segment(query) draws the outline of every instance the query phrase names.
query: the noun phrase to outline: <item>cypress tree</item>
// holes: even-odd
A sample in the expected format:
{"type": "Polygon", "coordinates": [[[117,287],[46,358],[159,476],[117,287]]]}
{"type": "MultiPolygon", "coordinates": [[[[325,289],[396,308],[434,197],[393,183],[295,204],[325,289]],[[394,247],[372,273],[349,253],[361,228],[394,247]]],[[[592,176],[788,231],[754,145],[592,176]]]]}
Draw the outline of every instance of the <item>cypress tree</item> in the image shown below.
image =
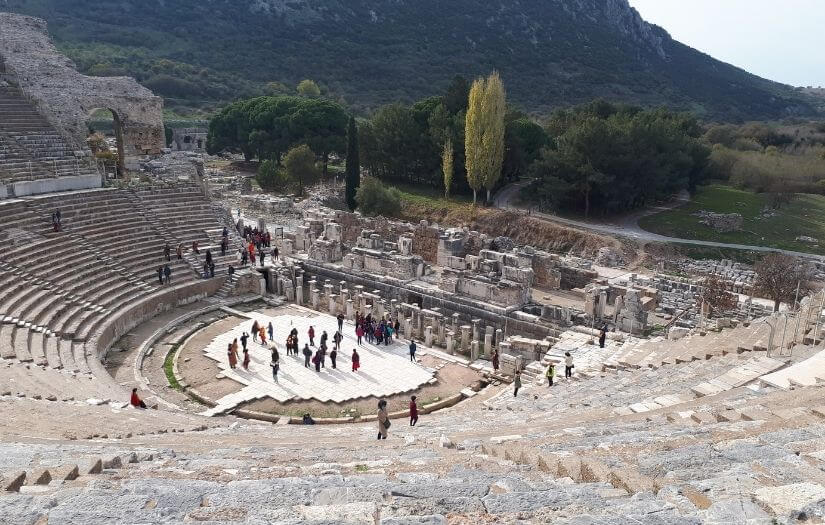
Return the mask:
{"type": "Polygon", "coordinates": [[[347,205],[351,211],[357,207],[356,197],[356,193],[360,183],[360,164],[358,139],[355,118],[351,116],[348,125],[348,137],[345,177],[346,186],[345,195],[347,205]]]}

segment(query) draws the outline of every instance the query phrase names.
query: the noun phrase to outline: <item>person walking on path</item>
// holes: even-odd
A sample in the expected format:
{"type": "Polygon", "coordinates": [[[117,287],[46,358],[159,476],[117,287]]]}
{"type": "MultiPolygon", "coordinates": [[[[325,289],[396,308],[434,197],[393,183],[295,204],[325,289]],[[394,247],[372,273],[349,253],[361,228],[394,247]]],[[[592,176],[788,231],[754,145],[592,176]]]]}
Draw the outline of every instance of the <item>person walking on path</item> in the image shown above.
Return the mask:
{"type": "Polygon", "coordinates": [[[418,420],[418,409],[416,401],[417,397],[413,395],[409,404],[410,426],[415,426],[418,420]]]}
{"type": "Polygon", "coordinates": [[[266,253],[264,250],[260,250],[259,253],[260,266],[263,267],[265,262],[265,257],[266,253]]]}
{"type": "Polygon", "coordinates": [[[316,354],[318,357],[320,362],[320,366],[324,368],[325,368],[325,362],[327,349],[326,345],[322,344],[319,348],[316,354]]]}
{"type": "Polygon", "coordinates": [[[330,353],[330,357],[331,363],[333,369],[336,369],[337,349],[333,349],[330,353]]]}
{"type": "Polygon", "coordinates": [[[241,343],[243,351],[247,351],[247,342],[249,337],[247,333],[243,332],[241,337],[240,338],[241,343]]]}
{"type": "Polygon", "coordinates": [[[417,350],[417,346],[414,340],[411,340],[409,345],[409,349],[410,361],[412,362],[416,362],[415,355],[415,354],[417,350]]]}
{"type": "Polygon", "coordinates": [[[315,369],[319,374],[322,362],[321,353],[321,349],[319,348],[315,353],[315,354],[312,359],[312,363],[315,365],[315,369]]]}
{"type": "Polygon", "coordinates": [[[168,243],[166,243],[164,247],[164,256],[166,260],[167,261],[171,261],[171,249],[168,243]]]}
{"type": "Polygon", "coordinates": [[[550,362],[546,371],[545,375],[548,381],[548,387],[552,387],[555,375],[555,363],[551,362],[550,362]]]}
{"type": "Polygon", "coordinates": [[[384,337],[385,346],[389,345],[391,341],[393,330],[392,325],[389,321],[385,326],[384,337]]]}
{"type": "Polygon", "coordinates": [[[314,338],[315,334],[314,327],[311,325],[308,330],[309,345],[313,347],[315,346],[314,342],[314,338]]]}
{"type": "Polygon", "coordinates": [[[343,332],[343,324],[345,317],[342,312],[337,315],[338,330],[339,332],[343,332]]]}
{"type": "Polygon", "coordinates": [[[492,359],[492,365],[494,370],[497,374],[499,367],[499,356],[498,351],[496,348],[493,352],[492,359]]]}
{"type": "Polygon", "coordinates": [[[514,386],[514,394],[513,392],[514,397],[517,397],[517,394],[522,385],[521,380],[521,376],[519,371],[517,371],[516,370],[513,384],[514,386]]]}
{"type": "Polygon", "coordinates": [[[272,370],[273,379],[277,384],[278,380],[278,376],[277,376],[279,369],[279,353],[273,344],[271,355],[271,359],[270,366],[272,370]]]}
{"type": "Polygon", "coordinates": [[[258,321],[254,319],[251,329],[253,341],[257,342],[257,339],[259,332],[260,327],[258,321]]]}
{"type": "Polygon", "coordinates": [[[274,328],[271,321],[268,323],[267,332],[268,330],[269,339],[270,341],[274,340],[274,328]]]}
{"type": "Polygon", "coordinates": [[[572,377],[572,369],[574,368],[573,359],[570,352],[565,352],[565,377],[569,379],[572,377]]]}
{"type": "Polygon", "coordinates": [[[604,348],[607,330],[607,326],[603,325],[599,333],[599,344],[600,348],[604,348]]]}
{"type": "Polygon", "coordinates": [[[266,345],[267,340],[266,336],[266,332],[265,328],[262,324],[259,329],[259,333],[260,341],[261,345],[267,346],[266,345]]]}
{"type": "Polygon", "coordinates": [[[353,349],[351,360],[352,362],[352,370],[353,372],[357,372],[360,367],[360,357],[356,349],[353,349]]]}
{"type": "Polygon", "coordinates": [[[247,371],[248,371],[250,360],[249,352],[248,352],[247,348],[243,348],[243,354],[244,358],[242,364],[243,368],[247,371]]]}
{"type": "Polygon", "coordinates": [[[164,277],[164,268],[160,265],[157,270],[159,285],[163,285],[164,283],[163,279],[164,277]]]}
{"type": "Polygon", "coordinates": [[[342,336],[340,331],[336,331],[336,332],[333,336],[333,343],[334,343],[333,347],[336,349],[340,348],[340,344],[342,340],[342,336]]]}
{"type": "Polygon", "coordinates": [[[305,358],[305,368],[310,368],[310,361],[312,356],[312,352],[307,344],[305,344],[305,346],[303,350],[303,354],[305,358]]]}
{"type": "Polygon", "coordinates": [[[166,285],[171,284],[171,277],[172,271],[169,265],[167,263],[164,267],[164,281],[166,285]]]}
{"type": "Polygon", "coordinates": [[[386,400],[381,399],[378,403],[377,421],[378,427],[378,435],[377,439],[379,440],[387,438],[388,429],[390,426],[390,421],[388,415],[387,408],[387,404],[386,400]]]}
{"type": "Polygon", "coordinates": [[[362,344],[362,339],[364,335],[364,331],[361,325],[359,323],[356,328],[356,334],[358,346],[362,344]]]}
{"type": "Polygon", "coordinates": [[[228,359],[230,367],[230,368],[235,369],[237,364],[237,356],[236,352],[233,351],[233,344],[229,342],[227,351],[228,353],[228,359]]]}
{"type": "Polygon", "coordinates": [[[328,337],[326,331],[323,331],[321,336],[320,339],[320,345],[322,346],[326,346],[326,344],[328,337]]]}

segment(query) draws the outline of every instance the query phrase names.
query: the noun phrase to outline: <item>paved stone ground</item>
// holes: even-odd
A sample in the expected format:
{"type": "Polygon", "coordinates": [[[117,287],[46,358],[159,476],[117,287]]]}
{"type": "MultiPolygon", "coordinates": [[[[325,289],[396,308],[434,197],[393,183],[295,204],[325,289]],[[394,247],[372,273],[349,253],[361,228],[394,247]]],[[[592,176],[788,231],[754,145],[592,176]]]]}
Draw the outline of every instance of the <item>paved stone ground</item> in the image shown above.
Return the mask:
{"type": "Polygon", "coordinates": [[[301,350],[308,339],[306,334],[310,325],[316,330],[315,344],[319,344],[321,335],[325,330],[329,336],[327,344],[331,351],[332,337],[337,329],[337,319],[321,313],[308,317],[304,308],[290,307],[300,311],[272,317],[261,312],[252,312],[249,319],[239,320],[231,330],[216,337],[204,350],[204,354],[217,362],[223,376],[246,386],[242,390],[217,400],[217,406],[206,411],[203,415],[213,415],[225,412],[244,402],[269,397],[280,402],[298,399],[312,399],[324,402],[341,402],[368,396],[381,397],[413,390],[434,378],[434,370],[410,362],[406,342],[395,341],[389,345],[377,346],[365,343],[359,347],[356,342],[353,323],[345,321],[343,339],[337,362],[337,369],[333,370],[328,356],[324,367],[319,374],[313,368],[305,368],[303,355],[287,357],[284,342],[290,330],[297,327],[301,350]],[[243,331],[250,333],[253,319],[265,324],[272,322],[274,329],[274,339],[280,354],[280,370],[277,384],[272,378],[269,349],[249,338],[248,345],[251,360],[248,372],[239,365],[234,370],[229,367],[226,348],[232,340],[240,337],[243,331]],[[351,352],[356,346],[359,350],[361,369],[355,373],[351,371],[351,352]]]}

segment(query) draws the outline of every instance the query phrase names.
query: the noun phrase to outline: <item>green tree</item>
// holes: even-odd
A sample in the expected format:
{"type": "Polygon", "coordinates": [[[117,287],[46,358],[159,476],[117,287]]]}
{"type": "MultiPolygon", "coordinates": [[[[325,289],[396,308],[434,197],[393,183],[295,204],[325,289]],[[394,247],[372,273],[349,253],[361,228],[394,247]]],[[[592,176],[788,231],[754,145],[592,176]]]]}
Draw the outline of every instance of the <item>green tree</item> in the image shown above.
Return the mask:
{"type": "Polygon", "coordinates": [[[297,86],[297,91],[301,96],[310,97],[316,97],[320,96],[321,92],[320,88],[314,81],[309,79],[305,79],[300,82],[297,86]]]}
{"type": "Polygon", "coordinates": [[[454,115],[462,111],[466,111],[468,106],[468,102],[470,86],[465,78],[460,75],[456,75],[451,82],[444,96],[444,105],[449,114],[454,115]]]}
{"type": "Polygon", "coordinates": [[[346,188],[345,190],[346,204],[352,212],[357,206],[356,195],[360,182],[360,169],[359,150],[358,133],[356,125],[355,118],[351,116],[349,121],[347,139],[348,139],[345,175],[346,188]]]}
{"type": "Polygon", "coordinates": [[[267,191],[283,191],[288,187],[289,181],[283,168],[272,160],[266,160],[259,165],[256,179],[261,188],[267,191]]]}
{"type": "Polygon", "coordinates": [[[401,194],[395,187],[388,187],[379,180],[373,177],[366,177],[362,182],[356,193],[356,200],[358,204],[358,209],[363,213],[370,216],[381,215],[389,217],[398,215],[401,208],[401,194]]]}
{"type": "Polygon", "coordinates": [[[484,158],[482,165],[484,186],[487,191],[487,202],[489,203],[492,191],[500,179],[504,157],[505,120],[506,108],[505,91],[498,72],[494,71],[486,80],[484,91],[484,97],[482,106],[483,110],[484,126],[481,144],[484,158]]]}
{"type": "Polygon", "coordinates": [[[483,105],[485,89],[485,80],[480,78],[474,81],[470,90],[466,115],[465,132],[465,163],[468,183],[473,192],[473,205],[477,203],[477,193],[484,184],[484,161],[482,140],[484,124],[483,105]]]}
{"type": "Polygon", "coordinates": [[[451,139],[448,138],[445,142],[442,154],[442,169],[445,192],[445,197],[449,197],[453,177],[454,167],[454,152],[451,139]]]}
{"type": "Polygon", "coordinates": [[[308,145],[303,144],[292,148],[287,153],[284,158],[284,166],[287,178],[297,184],[298,190],[298,196],[303,195],[304,182],[318,175],[318,171],[315,165],[316,156],[308,145]]]}

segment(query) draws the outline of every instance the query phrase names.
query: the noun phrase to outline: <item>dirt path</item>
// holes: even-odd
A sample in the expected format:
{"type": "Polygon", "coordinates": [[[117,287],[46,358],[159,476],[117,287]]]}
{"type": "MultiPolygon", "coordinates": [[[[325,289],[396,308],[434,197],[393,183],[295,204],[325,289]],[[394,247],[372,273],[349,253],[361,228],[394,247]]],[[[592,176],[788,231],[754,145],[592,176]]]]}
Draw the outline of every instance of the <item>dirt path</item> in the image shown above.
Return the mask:
{"type": "MultiPolygon", "coordinates": [[[[736,244],[671,237],[657,234],[644,230],[638,225],[639,220],[643,217],[672,209],[685,204],[688,200],[685,195],[680,195],[677,199],[665,205],[651,207],[629,215],[621,219],[616,223],[604,223],[563,218],[554,215],[533,211],[529,212],[532,217],[573,227],[612,236],[620,236],[641,242],[657,242],[682,244],[763,252],[778,252],[793,256],[814,259],[821,262],[825,262],[825,257],[813,254],[761,246],[736,244]]],[[[508,185],[497,193],[493,200],[496,207],[513,211],[528,212],[523,208],[518,207],[512,202],[522,188],[531,182],[523,181],[508,185]]]]}

